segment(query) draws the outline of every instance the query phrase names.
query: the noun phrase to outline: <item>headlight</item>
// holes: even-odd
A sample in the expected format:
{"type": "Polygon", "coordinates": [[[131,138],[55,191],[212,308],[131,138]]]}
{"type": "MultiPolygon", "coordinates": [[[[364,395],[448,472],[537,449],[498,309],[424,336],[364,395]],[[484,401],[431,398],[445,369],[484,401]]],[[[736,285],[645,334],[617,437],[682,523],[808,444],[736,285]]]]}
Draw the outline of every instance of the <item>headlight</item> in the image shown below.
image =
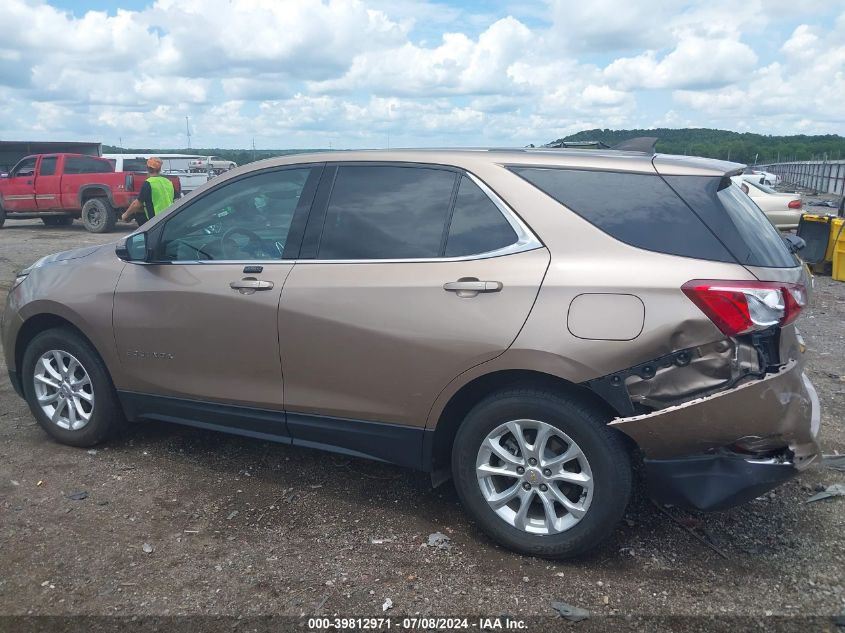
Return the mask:
{"type": "Polygon", "coordinates": [[[42,266],[47,258],[48,257],[43,257],[28,267],[18,272],[10,290],[13,290],[19,286],[29,275],[32,271],[42,266]]]}

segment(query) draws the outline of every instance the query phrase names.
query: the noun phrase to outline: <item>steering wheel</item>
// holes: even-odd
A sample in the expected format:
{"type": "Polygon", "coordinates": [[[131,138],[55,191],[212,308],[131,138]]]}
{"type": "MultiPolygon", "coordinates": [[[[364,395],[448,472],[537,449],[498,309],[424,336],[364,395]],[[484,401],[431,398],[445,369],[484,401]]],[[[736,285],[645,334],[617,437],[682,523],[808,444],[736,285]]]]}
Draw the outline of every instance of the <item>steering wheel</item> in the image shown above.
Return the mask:
{"type": "Polygon", "coordinates": [[[225,258],[230,259],[239,259],[243,257],[242,252],[236,253],[232,253],[232,245],[242,251],[248,248],[253,256],[258,256],[266,253],[263,241],[261,237],[252,231],[241,227],[233,227],[225,232],[221,238],[221,248],[225,258]],[[243,247],[233,239],[233,235],[245,235],[248,239],[247,244],[243,247]]]}

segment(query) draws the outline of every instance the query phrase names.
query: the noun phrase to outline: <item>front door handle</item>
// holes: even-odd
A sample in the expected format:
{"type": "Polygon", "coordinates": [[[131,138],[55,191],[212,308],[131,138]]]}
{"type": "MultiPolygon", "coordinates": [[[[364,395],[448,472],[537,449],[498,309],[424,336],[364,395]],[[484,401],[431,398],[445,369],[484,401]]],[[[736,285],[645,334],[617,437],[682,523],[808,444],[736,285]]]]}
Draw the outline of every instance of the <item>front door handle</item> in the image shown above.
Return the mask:
{"type": "Polygon", "coordinates": [[[476,278],[462,278],[453,282],[448,282],[443,285],[444,290],[451,292],[456,292],[459,297],[470,297],[475,296],[479,293],[485,293],[498,292],[502,290],[503,284],[498,281],[483,281],[476,278]]]}
{"type": "Polygon", "coordinates": [[[260,280],[253,278],[245,278],[239,281],[234,281],[229,284],[231,288],[237,290],[243,294],[251,294],[256,291],[269,290],[274,287],[274,283],[271,281],[260,280]]]}

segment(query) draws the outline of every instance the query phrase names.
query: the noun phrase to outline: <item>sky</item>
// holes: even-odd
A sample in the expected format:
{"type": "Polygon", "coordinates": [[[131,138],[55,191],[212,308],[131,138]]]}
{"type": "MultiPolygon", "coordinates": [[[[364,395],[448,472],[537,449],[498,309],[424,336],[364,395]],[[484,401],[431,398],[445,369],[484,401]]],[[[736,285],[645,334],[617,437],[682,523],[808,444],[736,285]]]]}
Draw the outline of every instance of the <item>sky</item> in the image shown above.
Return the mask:
{"type": "Polygon", "coordinates": [[[128,147],[187,147],[186,116],[193,147],[281,149],[437,146],[519,146],[541,144],[587,128],[711,127],[768,134],[845,134],[845,0],[469,0],[463,1],[399,0],[4,0],[0,49],[0,140],[87,140],[128,147]]]}

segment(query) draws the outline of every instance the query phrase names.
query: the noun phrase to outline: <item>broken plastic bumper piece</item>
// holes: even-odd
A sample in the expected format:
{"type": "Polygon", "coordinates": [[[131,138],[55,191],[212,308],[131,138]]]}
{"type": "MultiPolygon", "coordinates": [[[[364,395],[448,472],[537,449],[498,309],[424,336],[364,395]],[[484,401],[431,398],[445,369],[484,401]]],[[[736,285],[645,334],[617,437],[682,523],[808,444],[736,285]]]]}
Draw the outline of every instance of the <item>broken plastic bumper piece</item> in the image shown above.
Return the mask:
{"type": "Polygon", "coordinates": [[[724,509],[752,499],[777,486],[814,462],[821,453],[817,441],[820,423],[819,401],[814,388],[796,361],[790,361],[777,372],[728,390],[670,407],[648,414],[616,419],[610,424],[635,440],[644,453],[651,494],[661,501],[704,510],[724,509]]]}

